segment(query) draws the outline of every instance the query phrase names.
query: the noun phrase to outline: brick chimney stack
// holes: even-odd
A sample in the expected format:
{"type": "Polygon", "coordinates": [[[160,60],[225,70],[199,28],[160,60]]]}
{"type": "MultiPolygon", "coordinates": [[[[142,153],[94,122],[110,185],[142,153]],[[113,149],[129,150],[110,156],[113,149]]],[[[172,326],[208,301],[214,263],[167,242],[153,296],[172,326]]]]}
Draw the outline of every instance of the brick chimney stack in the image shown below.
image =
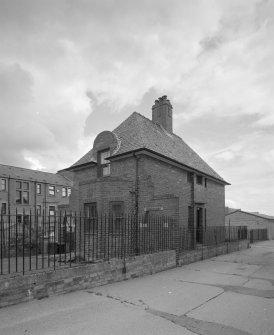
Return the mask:
{"type": "Polygon", "coordinates": [[[165,95],[155,100],[155,104],[152,107],[152,121],[159,124],[169,132],[171,133],[173,132],[173,128],[172,123],[173,125],[172,116],[172,106],[166,95],[165,95]]]}

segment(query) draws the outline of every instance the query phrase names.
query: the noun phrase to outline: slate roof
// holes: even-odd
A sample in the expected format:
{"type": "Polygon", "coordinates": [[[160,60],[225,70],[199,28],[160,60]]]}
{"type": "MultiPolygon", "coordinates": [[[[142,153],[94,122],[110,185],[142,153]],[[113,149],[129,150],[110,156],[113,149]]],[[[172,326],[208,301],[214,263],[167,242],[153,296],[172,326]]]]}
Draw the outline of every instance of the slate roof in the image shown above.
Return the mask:
{"type": "Polygon", "coordinates": [[[229,212],[225,214],[226,216],[236,213],[234,212],[239,212],[249,215],[258,217],[270,220],[274,220],[274,217],[269,215],[264,214],[257,212],[249,212],[243,211],[240,209],[236,209],[236,210],[229,212]]]}
{"type": "Polygon", "coordinates": [[[16,179],[19,179],[27,181],[34,181],[47,183],[55,185],[66,186],[70,186],[72,185],[72,181],[65,177],[59,174],[50,173],[18,167],[0,164],[0,177],[8,178],[9,177],[16,179]]]}
{"type": "MultiPolygon", "coordinates": [[[[147,149],[157,153],[200,172],[226,183],[222,177],[215,171],[193,150],[177,135],[169,133],[160,125],[150,120],[137,112],[134,112],[116,128],[112,132],[117,136],[119,145],[113,156],[141,149],[147,149]]],[[[79,160],[70,167],[74,167],[91,162],[96,162],[96,158],[93,154],[93,150],[91,150],[79,160]]]]}

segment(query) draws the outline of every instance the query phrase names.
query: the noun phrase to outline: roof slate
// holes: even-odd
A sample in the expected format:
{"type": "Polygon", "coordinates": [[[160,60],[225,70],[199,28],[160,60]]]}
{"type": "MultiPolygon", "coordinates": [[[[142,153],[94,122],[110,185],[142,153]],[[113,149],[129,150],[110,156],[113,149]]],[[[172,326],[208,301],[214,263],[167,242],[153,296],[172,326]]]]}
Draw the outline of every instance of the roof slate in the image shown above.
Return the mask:
{"type": "Polygon", "coordinates": [[[67,178],[59,174],[50,173],[18,167],[0,164],[0,177],[8,178],[8,177],[16,179],[22,179],[20,180],[43,182],[55,185],[70,186],[72,185],[72,181],[71,181],[67,178]]]}
{"type": "MultiPolygon", "coordinates": [[[[222,177],[215,171],[193,150],[177,135],[169,133],[160,125],[150,120],[137,112],[134,112],[116,128],[112,131],[117,137],[119,141],[119,147],[115,154],[117,155],[144,148],[153,151],[203,173],[226,183],[222,177]]],[[[91,150],[79,160],[70,167],[75,167],[90,162],[96,162],[96,158],[93,154],[93,150],[91,150]]]]}

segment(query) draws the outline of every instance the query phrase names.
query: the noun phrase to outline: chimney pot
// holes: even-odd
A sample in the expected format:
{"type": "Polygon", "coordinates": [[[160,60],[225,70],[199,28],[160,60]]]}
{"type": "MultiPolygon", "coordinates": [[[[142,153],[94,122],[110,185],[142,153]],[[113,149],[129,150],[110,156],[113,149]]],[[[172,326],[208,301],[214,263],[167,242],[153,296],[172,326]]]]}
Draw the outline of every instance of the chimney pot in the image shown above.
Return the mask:
{"type": "Polygon", "coordinates": [[[158,98],[158,100],[155,100],[155,104],[152,107],[152,121],[159,124],[169,132],[171,133],[173,132],[173,128],[172,123],[173,125],[172,116],[172,110],[173,108],[170,102],[167,98],[167,95],[163,95],[163,96],[158,98]]]}

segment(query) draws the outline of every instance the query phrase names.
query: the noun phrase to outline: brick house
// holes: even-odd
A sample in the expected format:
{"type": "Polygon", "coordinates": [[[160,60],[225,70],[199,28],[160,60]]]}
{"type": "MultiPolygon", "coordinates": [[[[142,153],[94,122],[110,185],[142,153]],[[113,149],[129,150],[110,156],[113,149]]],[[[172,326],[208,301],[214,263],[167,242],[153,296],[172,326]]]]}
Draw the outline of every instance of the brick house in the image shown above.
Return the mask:
{"type": "Polygon", "coordinates": [[[11,216],[17,214],[17,221],[20,225],[21,222],[28,222],[30,218],[29,216],[30,212],[38,215],[38,222],[41,221],[42,214],[53,216],[56,212],[59,206],[67,206],[69,203],[69,198],[71,191],[72,181],[60,174],[49,173],[45,172],[17,167],[0,164],[0,203],[1,213],[3,216],[8,215],[10,209],[11,216]]]}
{"type": "Polygon", "coordinates": [[[268,239],[274,239],[274,217],[256,212],[249,212],[243,211],[240,209],[235,209],[227,208],[226,206],[225,224],[228,226],[247,226],[248,231],[249,230],[258,229],[267,229],[267,234],[268,239]]]}
{"type": "Polygon", "coordinates": [[[112,131],[102,131],[94,140],[93,148],[79,160],[71,166],[61,171],[63,174],[70,173],[70,178],[74,179],[74,185],[70,199],[70,208],[74,211],[80,211],[87,216],[93,216],[97,213],[112,213],[117,215],[122,212],[141,215],[146,214],[166,215],[174,218],[180,226],[193,227],[219,226],[225,224],[225,185],[229,184],[216,172],[178,136],[173,133],[173,123],[172,106],[168,98],[164,96],[156,100],[152,108],[152,120],[145,117],[135,112],[112,131]]]}

